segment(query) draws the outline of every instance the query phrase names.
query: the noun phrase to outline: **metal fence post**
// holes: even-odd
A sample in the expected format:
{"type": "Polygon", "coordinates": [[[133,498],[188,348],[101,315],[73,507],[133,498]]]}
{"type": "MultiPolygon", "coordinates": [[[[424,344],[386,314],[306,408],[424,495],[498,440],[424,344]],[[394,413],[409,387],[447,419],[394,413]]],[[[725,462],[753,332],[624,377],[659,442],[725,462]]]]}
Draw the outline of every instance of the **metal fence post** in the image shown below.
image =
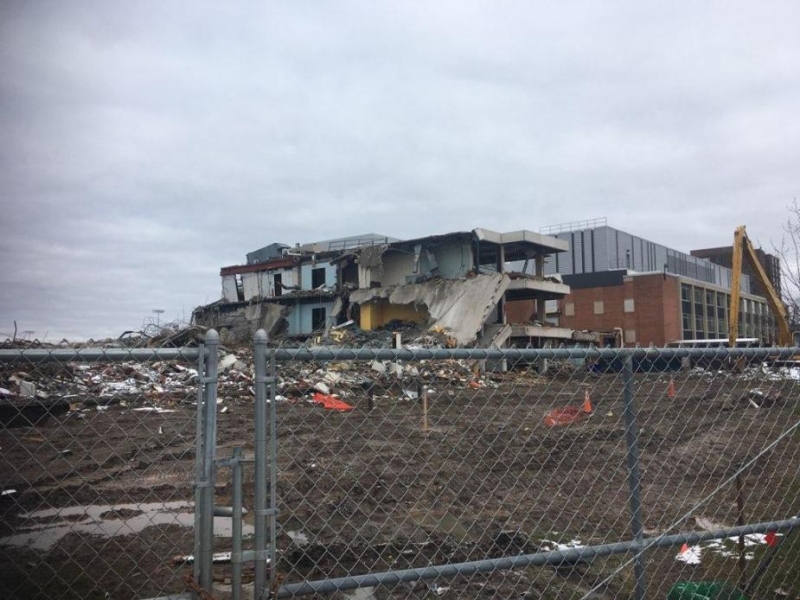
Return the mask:
{"type": "Polygon", "coordinates": [[[203,380],[205,389],[203,410],[204,414],[204,439],[203,476],[201,494],[203,498],[200,521],[201,550],[195,561],[200,562],[198,582],[201,588],[211,591],[212,581],[213,557],[213,529],[216,429],[216,414],[219,335],[215,330],[211,329],[205,335],[205,345],[208,351],[206,366],[206,376],[203,380]]]}
{"type": "Polygon", "coordinates": [[[242,499],[243,492],[242,485],[242,447],[235,447],[231,461],[232,481],[232,553],[232,594],[233,600],[241,600],[242,592],[242,550],[243,546],[242,529],[243,506],[242,499]]]}
{"type": "MultiPolygon", "coordinates": [[[[254,569],[255,573],[254,588],[254,599],[262,599],[266,585],[266,481],[267,458],[266,435],[267,426],[266,409],[266,386],[268,379],[266,370],[267,336],[265,330],[257,330],[254,339],[255,382],[256,397],[255,406],[255,469],[254,520],[255,554],[254,569]]],[[[274,564],[270,564],[270,571],[274,568],[274,564]]]]}
{"type": "Polygon", "coordinates": [[[630,496],[631,518],[632,533],[638,548],[634,564],[635,586],[635,600],[644,600],[646,596],[646,584],[644,558],[643,523],[641,511],[641,478],[639,469],[638,432],[636,421],[634,390],[633,361],[631,353],[626,353],[623,360],[624,409],[626,428],[627,461],[630,496]]]}
{"type": "Polygon", "coordinates": [[[270,481],[269,485],[270,503],[269,511],[270,541],[269,553],[270,557],[270,589],[276,591],[277,565],[276,549],[277,545],[277,516],[278,512],[277,503],[277,384],[277,365],[274,352],[270,352],[270,426],[270,442],[269,446],[270,462],[270,481]]]}
{"type": "MultiPolygon", "coordinates": [[[[202,548],[202,521],[204,494],[201,484],[204,480],[204,458],[205,452],[204,429],[205,367],[205,344],[199,346],[200,353],[197,366],[198,374],[196,412],[195,474],[194,504],[194,557],[199,558],[202,548]]],[[[201,569],[200,560],[194,560],[194,580],[199,582],[201,569]]]]}

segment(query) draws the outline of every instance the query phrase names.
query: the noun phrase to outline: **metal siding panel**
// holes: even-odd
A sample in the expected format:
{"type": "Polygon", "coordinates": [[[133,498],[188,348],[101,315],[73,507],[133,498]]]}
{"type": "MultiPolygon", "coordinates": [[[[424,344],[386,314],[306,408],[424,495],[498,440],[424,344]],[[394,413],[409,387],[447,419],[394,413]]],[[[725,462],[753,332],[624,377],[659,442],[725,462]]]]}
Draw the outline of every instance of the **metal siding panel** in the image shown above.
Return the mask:
{"type": "Polygon", "coordinates": [[[550,276],[554,275],[558,272],[557,265],[556,256],[563,257],[564,253],[559,253],[561,254],[546,257],[544,265],[544,274],[550,276]]]}
{"type": "Polygon", "coordinates": [[[609,231],[607,227],[600,227],[595,230],[594,243],[594,254],[595,260],[594,271],[605,271],[609,269],[608,245],[609,231]]]}
{"type": "Polygon", "coordinates": [[[667,250],[664,246],[657,245],[655,249],[656,264],[657,270],[664,270],[664,265],[668,263],[668,259],[667,250]]]}
{"type": "Polygon", "coordinates": [[[572,262],[573,266],[572,273],[583,273],[581,266],[581,262],[583,250],[580,233],[577,235],[573,234],[572,239],[572,262]]]}
{"type": "Polygon", "coordinates": [[[633,268],[631,248],[632,243],[631,236],[623,232],[619,232],[619,253],[620,251],[619,260],[620,268],[633,268]]]}
{"type": "Polygon", "coordinates": [[[586,231],[582,237],[582,252],[583,258],[582,267],[584,272],[594,272],[592,257],[593,247],[593,240],[592,231],[586,231]]]}
{"type": "Polygon", "coordinates": [[[609,228],[609,242],[607,252],[608,261],[607,266],[609,270],[618,268],[619,264],[618,238],[619,234],[617,230],[609,228]]]}

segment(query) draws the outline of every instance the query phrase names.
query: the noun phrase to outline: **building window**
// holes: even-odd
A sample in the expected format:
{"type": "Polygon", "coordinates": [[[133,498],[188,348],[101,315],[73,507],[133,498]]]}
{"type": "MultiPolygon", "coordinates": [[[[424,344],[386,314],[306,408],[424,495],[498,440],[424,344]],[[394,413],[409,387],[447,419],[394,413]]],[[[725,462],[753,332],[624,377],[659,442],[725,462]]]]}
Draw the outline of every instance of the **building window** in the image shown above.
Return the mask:
{"type": "Polygon", "coordinates": [[[312,330],[317,331],[325,328],[326,322],[326,310],[323,306],[322,308],[312,308],[312,330]]]}
{"type": "Polygon", "coordinates": [[[575,306],[573,302],[568,302],[566,303],[565,304],[565,316],[574,316],[575,314],[575,306]]]}
{"type": "Polygon", "coordinates": [[[325,286],[325,268],[316,268],[312,270],[312,289],[316,289],[325,286]]]}
{"type": "Polygon", "coordinates": [[[274,297],[278,297],[282,295],[282,274],[275,274],[273,277],[274,297]]]}
{"type": "Polygon", "coordinates": [[[702,288],[694,287],[693,292],[694,304],[693,302],[695,333],[694,338],[699,340],[706,339],[705,329],[704,293],[702,288]]]}
{"type": "Polygon", "coordinates": [[[624,312],[627,313],[631,313],[635,311],[635,306],[634,299],[632,298],[627,298],[625,299],[624,300],[624,312]]]}
{"type": "Polygon", "coordinates": [[[636,330],[632,329],[624,330],[624,342],[627,344],[635,344],[637,340],[636,339],[636,330]]]}
{"type": "Polygon", "coordinates": [[[601,300],[597,301],[594,301],[594,314],[599,315],[604,314],[604,302],[601,300]]]}

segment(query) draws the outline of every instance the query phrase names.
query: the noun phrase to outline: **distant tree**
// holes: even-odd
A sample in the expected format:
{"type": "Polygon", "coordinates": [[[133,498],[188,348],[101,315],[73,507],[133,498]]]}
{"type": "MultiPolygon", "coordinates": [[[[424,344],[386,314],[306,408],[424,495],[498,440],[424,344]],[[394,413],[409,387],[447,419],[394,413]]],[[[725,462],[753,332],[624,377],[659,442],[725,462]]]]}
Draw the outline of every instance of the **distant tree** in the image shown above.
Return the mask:
{"type": "Polygon", "coordinates": [[[800,329],[800,207],[796,197],[788,207],[788,216],[783,225],[783,233],[779,244],[773,243],[774,252],[780,261],[781,275],[781,292],[789,314],[791,326],[793,331],[800,329]]]}

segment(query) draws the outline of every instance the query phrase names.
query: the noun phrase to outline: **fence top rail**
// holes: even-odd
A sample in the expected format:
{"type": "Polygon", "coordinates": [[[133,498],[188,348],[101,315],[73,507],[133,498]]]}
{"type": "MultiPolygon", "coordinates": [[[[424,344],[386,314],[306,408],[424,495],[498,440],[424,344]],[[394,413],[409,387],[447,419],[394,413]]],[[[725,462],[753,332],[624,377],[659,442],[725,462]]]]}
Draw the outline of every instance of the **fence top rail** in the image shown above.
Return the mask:
{"type": "Polygon", "coordinates": [[[503,349],[499,348],[485,349],[429,349],[421,348],[387,349],[309,348],[295,348],[269,349],[269,354],[279,361],[376,360],[437,360],[454,359],[477,360],[516,360],[520,361],[542,359],[588,359],[624,360],[628,358],[643,360],[691,358],[723,359],[730,358],[766,359],[788,360],[800,354],[800,348],[606,348],[583,348],[535,349],[503,349]]]}
{"type": "Polygon", "coordinates": [[[309,595],[319,593],[330,593],[362,587],[369,587],[445,577],[454,577],[460,574],[471,574],[531,566],[555,565],[617,554],[642,552],[651,547],[666,547],[758,533],[789,530],[800,525],[800,516],[786,519],[712,530],[681,533],[650,538],[552,551],[547,551],[466,562],[396,570],[289,584],[280,586],[277,597],[287,597],[309,595]]]}
{"type": "Polygon", "coordinates": [[[196,361],[202,352],[201,348],[133,348],[129,349],[117,348],[36,349],[0,349],[0,364],[23,360],[35,363],[99,362],[110,363],[130,361],[141,362],[151,362],[167,360],[179,360],[196,361]]]}

